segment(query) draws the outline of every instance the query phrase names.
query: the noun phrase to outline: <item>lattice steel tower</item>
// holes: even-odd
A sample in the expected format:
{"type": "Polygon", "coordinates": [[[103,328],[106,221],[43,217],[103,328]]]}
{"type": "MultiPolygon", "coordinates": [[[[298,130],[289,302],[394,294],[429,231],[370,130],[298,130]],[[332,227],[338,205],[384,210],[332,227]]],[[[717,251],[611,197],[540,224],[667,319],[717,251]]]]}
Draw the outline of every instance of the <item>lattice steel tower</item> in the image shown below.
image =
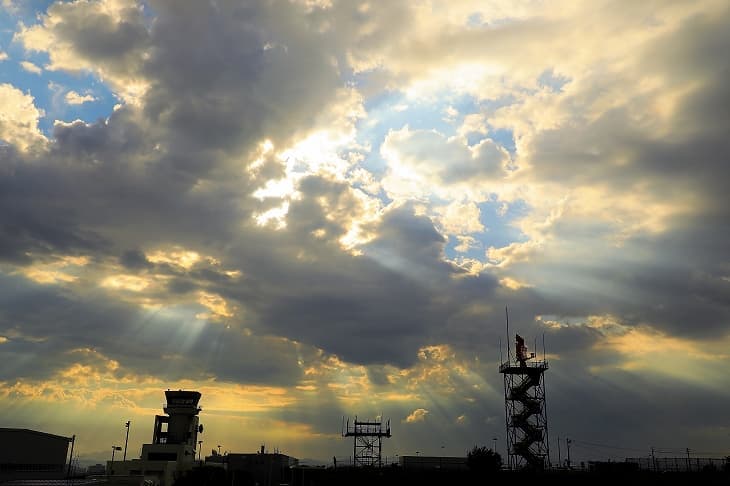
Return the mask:
{"type": "Polygon", "coordinates": [[[508,463],[511,469],[529,468],[534,469],[542,469],[549,466],[549,452],[544,373],[549,368],[546,359],[538,360],[533,352],[528,354],[523,337],[516,335],[516,357],[513,362],[508,349],[507,361],[501,363],[499,370],[504,376],[508,463]]]}
{"type": "Polygon", "coordinates": [[[382,467],[382,438],[391,438],[390,423],[389,419],[384,425],[381,418],[376,421],[359,421],[356,416],[354,420],[351,424],[348,417],[347,424],[343,424],[342,437],[353,437],[353,460],[355,466],[366,467],[382,467]]]}

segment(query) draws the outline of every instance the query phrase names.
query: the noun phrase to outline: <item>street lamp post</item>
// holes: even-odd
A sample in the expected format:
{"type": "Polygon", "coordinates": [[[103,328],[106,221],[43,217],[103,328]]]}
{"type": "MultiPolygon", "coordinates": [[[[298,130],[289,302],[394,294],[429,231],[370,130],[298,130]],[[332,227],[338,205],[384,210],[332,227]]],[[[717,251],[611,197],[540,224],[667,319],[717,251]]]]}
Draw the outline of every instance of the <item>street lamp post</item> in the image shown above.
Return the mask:
{"type": "Polygon", "coordinates": [[[493,450],[496,455],[497,451],[497,437],[493,437],[493,439],[492,439],[494,443],[493,450]]]}
{"type": "Polygon", "coordinates": [[[127,421],[125,425],[126,429],[126,434],[124,450],[123,460],[126,461],[126,457],[128,441],[131,422],[132,421],[127,421]]]}
{"type": "Polygon", "coordinates": [[[202,448],[203,441],[201,440],[199,440],[198,443],[199,448],[198,453],[198,459],[200,462],[201,458],[202,448]]]}
{"type": "Polygon", "coordinates": [[[119,446],[114,446],[113,444],[112,449],[112,454],[110,468],[110,475],[114,475],[114,471],[113,469],[115,453],[117,451],[121,451],[123,447],[119,446]]]}

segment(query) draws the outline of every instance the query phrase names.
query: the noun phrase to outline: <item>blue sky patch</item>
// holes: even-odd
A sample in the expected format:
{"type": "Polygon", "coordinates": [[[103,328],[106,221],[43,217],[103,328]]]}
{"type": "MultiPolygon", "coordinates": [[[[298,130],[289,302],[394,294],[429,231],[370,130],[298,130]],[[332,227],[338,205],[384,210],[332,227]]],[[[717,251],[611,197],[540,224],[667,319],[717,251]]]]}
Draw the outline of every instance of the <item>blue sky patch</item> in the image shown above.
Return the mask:
{"type": "Polygon", "coordinates": [[[113,106],[119,102],[110,89],[92,73],[80,73],[74,74],[61,71],[50,71],[44,68],[50,63],[47,53],[26,51],[21,44],[12,40],[21,22],[27,26],[38,22],[37,15],[46,11],[47,7],[54,2],[50,1],[33,2],[31,6],[22,2],[16,3],[16,11],[0,10],[0,50],[8,55],[6,60],[0,62],[0,83],[7,83],[32,96],[36,107],[45,114],[39,119],[39,128],[47,136],[51,136],[55,120],[70,121],[78,119],[89,122],[108,117],[113,110],[113,106]],[[22,61],[29,61],[42,70],[40,73],[30,72],[21,65],[22,61]],[[89,101],[79,102],[83,96],[89,97],[89,101]],[[72,103],[75,97],[77,104],[72,103]],[[74,97],[70,93],[79,95],[74,97]]]}

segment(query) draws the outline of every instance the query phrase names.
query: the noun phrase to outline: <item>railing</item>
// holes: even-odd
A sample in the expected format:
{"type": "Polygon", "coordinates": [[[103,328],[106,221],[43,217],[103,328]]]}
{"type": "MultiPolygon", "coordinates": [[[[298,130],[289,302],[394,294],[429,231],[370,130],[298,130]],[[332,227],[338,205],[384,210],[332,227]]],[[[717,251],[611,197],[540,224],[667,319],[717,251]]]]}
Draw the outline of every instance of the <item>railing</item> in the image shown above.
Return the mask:
{"type": "Polygon", "coordinates": [[[532,361],[527,361],[523,364],[517,361],[512,362],[508,361],[501,364],[499,368],[500,372],[513,368],[529,368],[548,369],[548,364],[547,360],[536,360],[532,361]]]}

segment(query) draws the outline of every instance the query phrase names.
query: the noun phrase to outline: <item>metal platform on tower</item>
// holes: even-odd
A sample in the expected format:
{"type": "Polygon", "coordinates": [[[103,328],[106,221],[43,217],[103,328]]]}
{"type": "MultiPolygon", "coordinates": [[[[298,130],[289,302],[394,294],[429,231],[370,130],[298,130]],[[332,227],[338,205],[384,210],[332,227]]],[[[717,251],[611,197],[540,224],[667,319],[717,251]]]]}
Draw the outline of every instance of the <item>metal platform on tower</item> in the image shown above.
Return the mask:
{"type": "Polygon", "coordinates": [[[348,417],[346,425],[343,419],[343,424],[342,437],[353,437],[353,465],[361,467],[382,467],[382,438],[391,438],[390,422],[389,420],[383,425],[382,418],[374,421],[359,421],[356,416],[352,424],[348,417]]]}
{"type": "Polygon", "coordinates": [[[548,368],[548,361],[536,359],[535,353],[528,353],[522,337],[518,334],[515,341],[516,357],[513,361],[508,351],[508,360],[500,364],[499,371],[504,377],[506,426],[507,430],[508,462],[510,469],[543,469],[549,465],[549,452],[544,373],[548,368]]]}

